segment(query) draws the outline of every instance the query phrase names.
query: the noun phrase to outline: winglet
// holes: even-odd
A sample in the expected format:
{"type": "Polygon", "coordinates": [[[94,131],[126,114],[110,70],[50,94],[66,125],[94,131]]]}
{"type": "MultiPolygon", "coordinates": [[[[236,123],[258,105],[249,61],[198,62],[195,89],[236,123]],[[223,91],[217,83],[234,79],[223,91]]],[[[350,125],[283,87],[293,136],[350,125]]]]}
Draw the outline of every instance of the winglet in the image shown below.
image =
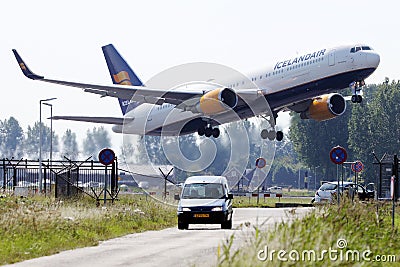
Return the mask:
{"type": "Polygon", "coordinates": [[[13,52],[20,67],[24,75],[29,78],[35,80],[39,80],[45,78],[42,76],[40,76],[33,73],[28,67],[22,59],[18,53],[15,49],[12,49],[13,52]]]}

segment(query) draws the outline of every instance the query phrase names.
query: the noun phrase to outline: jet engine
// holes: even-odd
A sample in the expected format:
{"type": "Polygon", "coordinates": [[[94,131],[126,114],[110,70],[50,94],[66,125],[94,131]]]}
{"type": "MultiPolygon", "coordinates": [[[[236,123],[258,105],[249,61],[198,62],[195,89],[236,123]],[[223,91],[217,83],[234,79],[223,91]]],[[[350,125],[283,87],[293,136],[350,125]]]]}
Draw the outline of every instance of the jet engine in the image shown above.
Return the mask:
{"type": "Polygon", "coordinates": [[[343,96],[334,92],[333,94],[327,94],[314,98],[311,103],[307,111],[301,113],[300,115],[302,119],[313,119],[317,121],[323,121],[331,119],[341,115],[345,112],[346,108],[346,102],[343,96]]]}
{"type": "Polygon", "coordinates": [[[219,88],[208,92],[201,97],[199,103],[194,107],[195,111],[210,115],[215,114],[235,108],[237,104],[238,100],[237,94],[232,89],[228,88],[219,88]]]}

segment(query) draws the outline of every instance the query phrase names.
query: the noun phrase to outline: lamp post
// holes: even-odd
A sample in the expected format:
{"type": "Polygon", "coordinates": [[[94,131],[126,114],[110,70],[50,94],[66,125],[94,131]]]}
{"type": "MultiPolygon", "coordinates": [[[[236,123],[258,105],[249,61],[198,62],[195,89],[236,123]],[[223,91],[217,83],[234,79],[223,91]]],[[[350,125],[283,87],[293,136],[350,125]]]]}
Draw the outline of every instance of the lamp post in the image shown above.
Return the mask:
{"type": "Polygon", "coordinates": [[[42,104],[45,105],[46,105],[50,107],[50,131],[51,129],[50,138],[50,164],[52,164],[52,160],[53,144],[53,127],[52,129],[53,121],[53,114],[52,109],[53,111],[53,105],[45,102],[45,103],[42,104]]]}
{"type": "Polygon", "coordinates": [[[42,192],[43,185],[42,176],[42,126],[41,113],[42,103],[50,101],[57,99],[58,98],[49,98],[47,99],[43,99],[39,101],[40,105],[39,124],[39,191],[42,192]]]}
{"type": "Polygon", "coordinates": [[[315,190],[317,190],[317,185],[316,172],[317,168],[321,167],[319,166],[315,167],[314,168],[314,174],[315,186],[315,190]]]}

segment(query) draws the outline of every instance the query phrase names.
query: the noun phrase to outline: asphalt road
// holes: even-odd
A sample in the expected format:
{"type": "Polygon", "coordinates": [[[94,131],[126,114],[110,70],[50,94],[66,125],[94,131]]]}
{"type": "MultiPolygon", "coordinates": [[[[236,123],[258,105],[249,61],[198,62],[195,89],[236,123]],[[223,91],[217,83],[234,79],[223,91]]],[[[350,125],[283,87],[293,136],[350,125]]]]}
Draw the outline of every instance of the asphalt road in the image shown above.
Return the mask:
{"type": "Polygon", "coordinates": [[[235,233],[234,247],[240,247],[245,239],[248,239],[253,230],[253,226],[257,225],[264,229],[271,228],[275,223],[283,221],[287,222],[296,217],[302,216],[308,212],[311,208],[296,208],[293,213],[293,208],[263,208],[243,208],[234,210],[233,225],[233,230],[221,230],[219,225],[207,225],[203,224],[189,225],[189,230],[179,230],[175,228],[170,228],[159,231],[150,231],[142,233],[128,235],[123,237],[101,242],[98,246],[82,248],[63,252],[53,255],[30,260],[15,264],[10,266],[72,267],[85,266],[181,266],[214,266],[217,262],[217,249],[226,239],[235,233]]]}

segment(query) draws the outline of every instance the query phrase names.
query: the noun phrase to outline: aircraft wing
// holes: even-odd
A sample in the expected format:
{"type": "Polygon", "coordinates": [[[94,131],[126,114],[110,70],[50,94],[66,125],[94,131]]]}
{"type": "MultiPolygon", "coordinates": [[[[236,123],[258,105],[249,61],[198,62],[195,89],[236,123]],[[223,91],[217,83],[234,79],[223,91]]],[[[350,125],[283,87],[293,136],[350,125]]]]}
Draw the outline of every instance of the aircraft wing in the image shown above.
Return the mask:
{"type": "MultiPolygon", "coordinates": [[[[12,50],[21,69],[24,75],[28,78],[45,82],[80,88],[87,92],[97,94],[103,97],[107,96],[141,102],[142,103],[161,104],[166,103],[178,105],[194,97],[201,97],[204,93],[202,89],[186,91],[180,90],[170,90],[150,88],[143,86],[112,85],[103,85],[83,83],[73,82],[60,80],[48,79],[44,78],[44,76],[38,75],[31,71],[15,49],[12,50]]],[[[260,96],[260,89],[244,89],[236,91],[239,98],[239,102],[242,100],[253,100],[260,96]]],[[[261,92],[261,95],[265,94],[265,92],[261,92]]]]}
{"type": "Polygon", "coordinates": [[[97,117],[77,116],[54,116],[49,119],[58,120],[66,120],[75,121],[88,122],[105,124],[122,125],[125,123],[133,121],[133,118],[128,118],[108,117],[97,117]]]}
{"type": "Polygon", "coordinates": [[[86,92],[97,94],[103,96],[117,97],[115,98],[125,99],[147,103],[157,104],[168,103],[177,105],[195,96],[201,96],[204,92],[200,90],[196,91],[167,91],[164,89],[158,89],[141,86],[108,85],[102,85],[83,83],[64,81],[44,78],[44,76],[38,75],[31,71],[15,49],[12,50],[23,73],[26,77],[35,80],[79,88],[83,89],[86,92]]]}

